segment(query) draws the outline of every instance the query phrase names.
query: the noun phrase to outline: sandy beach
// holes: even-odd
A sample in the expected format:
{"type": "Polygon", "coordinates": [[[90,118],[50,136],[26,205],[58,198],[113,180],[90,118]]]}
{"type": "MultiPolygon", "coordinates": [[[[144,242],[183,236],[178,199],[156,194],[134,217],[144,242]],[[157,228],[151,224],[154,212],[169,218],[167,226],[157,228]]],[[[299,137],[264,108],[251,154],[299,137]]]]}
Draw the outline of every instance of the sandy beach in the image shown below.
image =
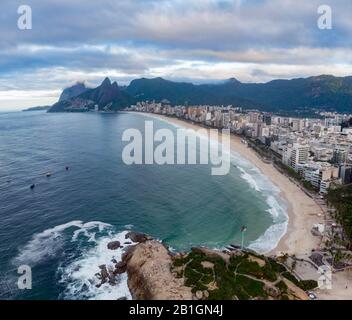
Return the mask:
{"type": "MultiPolygon", "coordinates": [[[[287,206],[287,212],[289,219],[287,231],[280,241],[275,249],[268,253],[268,255],[278,255],[286,253],[291,255],[304,256],[310,254],[312,249],[318,248],[320,244],[320,238],[312,235],[311,230],[313,224],[319,223],[323,223],[324,219],[324,214],[322,208],[311,198],[306,194],[293,182],[287,177],[276,169],[272,164],[265,163],[257,154],[257,153],[241,141],[240,137],[231,134],[231,151],[237,152],[254,165],[260,170],[262,174],[269,178],[272,183],[281,191],[281,196],[286,200],[287,206]]],[[[196,130],[200,128],[200,126],[189,122],[161,115],[153,114],[143,114],[148,116],[160,118],[174,124],[196,130]]]]}

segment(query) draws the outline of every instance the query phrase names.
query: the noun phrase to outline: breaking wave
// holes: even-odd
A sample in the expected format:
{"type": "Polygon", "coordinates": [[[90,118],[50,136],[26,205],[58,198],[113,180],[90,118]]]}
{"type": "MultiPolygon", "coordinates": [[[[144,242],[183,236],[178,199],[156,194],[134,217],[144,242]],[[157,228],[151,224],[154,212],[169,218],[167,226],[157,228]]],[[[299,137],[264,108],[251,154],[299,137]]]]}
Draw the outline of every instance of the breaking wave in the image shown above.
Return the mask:
{"type": "Polygon", "coordinates": [[[257,167],[237,153],[233,151],[232,156],[232,163],[237,167],[241,174],[240,175],[243,180],[247,182],[249,186],[257,192],[260,192],[265,199],[266,203],[269,208],[265,211],[271,215],[274,224],[267,229],[264,234],[254,241],[250,243],[249,248],[260,253],[267,253],[274,249],[287,231],[288,222],[289,218],[287,212],[287,205],[280,195],[280,190],[264,175],[260,171],[257,167]]]}
{"type": "MultiPolygon", "coordinates": [[[[81,220],[73,221],[47,229],[40,233],[35,234],[29,242],[21,249],[19,253],[12,261],[14,265],[24,264],[32,266],[39,265],[53,258],[60,258],[60,264],[57,270],[57,276],[59,283],[63,288],[62,292],[59,297],[61,299],[87,299],[102,300],[132,299],[127,284],[127,274],[116,275],[114,284],[105,283],[101,285],[101,280],[96,276],[101,270],[99,266],[104,265],[110,270],[120,261],[125,247],[135,244],[130,240],[126,240],[125,237],[128,231],[116,233],[111,225],[99,221],[95,221],[84,223],[81,220]],[[112,241],[119,241],[122,247],[115,250],[109,250],[106,245],[112,241]],[[64,251],[71,247],[73,253],[69,254],[64,251]]],[[[131,228],[130,224],[126,229],[131,228]]]]}
{"type": "Polygon", "coordinates": [[[19,253],[14,259],[14,264],[27,264],[33,266],[49,258],[56,256],[59,251],[63,248],[65,238],[64,237],[64,231],[71,228],[77,228],[73,235],[74,239],[80,232],[86,233],[92,229],[98,228],[101,232],[104,228],[111,227],[111,225],[95,221],[84,223],[78,220],[50,228],[40,233],[35,234],[29,242],[21,249],[19,253]]]}
{"type": "Polygon", "coordinates": [[[107,282],[102,284],[97,275],[100,271],[99,265],[105,265],[108,271],[112,271],[116,262],[120,262],[123,254],[123,248],[112,250],[107,249],[107,244],[112,241],[119,241],[123,247],[132,244],[130,240],[125,240],[126,231],[115,234],[111,232],[107,235],[97,240],[94,247],[84,250],[78,258],[63,266],[60,266],[58,270],[59,279],[59,283],[64,286],[64,290],[59,298],[73,300],[82,299],[107,300],[128,299],[132,299],[127,283],[127,273],[116,276],[112,284],[107,282]]]}

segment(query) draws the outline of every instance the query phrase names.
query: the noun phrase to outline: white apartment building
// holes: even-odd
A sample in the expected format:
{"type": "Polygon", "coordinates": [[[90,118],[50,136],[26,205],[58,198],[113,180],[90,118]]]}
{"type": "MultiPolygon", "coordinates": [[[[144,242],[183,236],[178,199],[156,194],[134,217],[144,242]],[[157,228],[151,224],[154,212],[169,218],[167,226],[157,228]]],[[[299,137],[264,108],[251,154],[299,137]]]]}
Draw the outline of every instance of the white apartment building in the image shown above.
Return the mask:
{"type": "Polygon", "coordinates": [[[327,193],[329,187],[332,181],[339,178],[339,168],[335,167],[330,164],[326,162],[311,162],[301,166],[300,167],[299,171],[306,181],[308,181],[322,193],[327,193]]]}
{"type": "Polygon", "coordinates": [[[284,148],[283,155],[283,160],[282,160],[284,164],[291,167],[296,171],[298,172],[299,166],[299,165],[304,164],[308,161],[309,155],[309,147],[310,146],[297,143],[292,144],[294,145],[288,145],[284,148]]]}

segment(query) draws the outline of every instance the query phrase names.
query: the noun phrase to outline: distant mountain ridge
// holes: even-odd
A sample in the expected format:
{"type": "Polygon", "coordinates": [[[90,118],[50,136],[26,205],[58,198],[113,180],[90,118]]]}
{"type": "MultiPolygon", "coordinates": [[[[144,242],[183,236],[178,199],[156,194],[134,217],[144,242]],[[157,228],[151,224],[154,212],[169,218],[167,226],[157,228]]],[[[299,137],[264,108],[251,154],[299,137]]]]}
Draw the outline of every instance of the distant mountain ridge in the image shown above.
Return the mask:
{"type": "Polygon", "coordinates": [[[36,106],[34,107],[30,107],[22,110],[23,112],[36,111],[43,111],[48,110],[52,107],[50,106],[36,106]]]}
{"type": "MultiPolygon", "coordinates": [[[[133,98],[125,92],[120,90],[119,85],[115,82],[111,83],[110,78],[105,78],[101,85],[96,88],[92,89],[87,89],[82,93],[73,95],[73,93],[69,99],[62,100],[53,105],[48,112],[68,112],[87,111],[97,108],[101,111],[116,111],[126,107],[130,105],[135,102],[133,98]]],[[[71,87],[66,90],[71,90],[70,93],[76,92],[71,87]]]]}
{"type": "Polygon", "coordinates": [[[66,101],[79,95],[83,93],[88,90],[84,82],[77,82],[76,84],[70,87],[64,89],[60,96],[59,101],[59,102],[66,101]]]}
{"type": "Polygon", "coordinates": [[[132,81],[125,90],[131,95],[137,98],[147,100],[158,100],[165,98],[175,104],[183,104],[187,102],[190,104],[211,104],[234,105],[246,108],[255,108],[267,111],[282,111],[296,109],[300,110],[318,108],[329,110],[344,111],[352,111],[352,77],[337,77],[326,75],[315,77],[301,78],[289,80],[275,80],[265,83],[243,83],[234,78],[232,78],[220,84],[207,84],[195,85],[191,83],[178,83],[165,80],[161,78],[149,79],[140,79],[132,81]]]}
{"type": "Polygon", "coordinates": [[[173,105],[181,104],[196,105],[200,104],[217,105],[232,105],[247,108],[253,108],[265,111],[279,112],[292,111],[301,111],[317,109],[344,112],[352,112],[352,77],[337,77],[329,75],[322,75],[313,77],[288,80],[275,80],[265,83],[243,83],[233,78],[217,84],[194,84],[186,82],[174,82],[159,77],[150,79],[144,78],[133,80],[127,87],[119,88],[116,82],[111,83],[107,77],[100,86],[94,89],[90,89],[76,96],[53,106],[49,111],[64,111],[72,106],[86,104],[88,109],[97,104],[102,111],[108,104],[109,110],[117,111],[138,101],[154,100],[159,102],[166,98],[173,105]]]}

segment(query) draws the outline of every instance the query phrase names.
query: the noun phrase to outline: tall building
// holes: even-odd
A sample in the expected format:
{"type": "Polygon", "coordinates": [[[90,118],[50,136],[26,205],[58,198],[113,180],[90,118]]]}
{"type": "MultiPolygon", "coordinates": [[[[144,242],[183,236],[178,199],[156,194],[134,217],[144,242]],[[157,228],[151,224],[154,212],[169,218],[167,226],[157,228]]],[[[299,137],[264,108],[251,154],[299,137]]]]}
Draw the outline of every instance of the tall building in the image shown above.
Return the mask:
{"type": "Polygon", "coordinates": [[[344,165],[340,167],[340,174],[341,180],[343,184],[348,184],[352,183],[352,167],[350,166],[344,165]]]}
{"type": "Polygon", "coordinates": [[[300,164],[304,164],[308,161],[309,155],[309,147],[308,145],[304,145],[297,143],[285,147],[283,154],[283,163],[291,167],[298,172],[298,168],[300,164]]]}
{"type": "Polygon", "coordinates": [[[333,157],[332,159],[333,163],[337,164],[341,164],[345,163],[348,159],[348,157],[347,150],[343,149],[335,149],[333,152],[333,157]]]}
{"type": "Polygon", "coordinates": [[[258,112],[249,112],[249,119],[250,123],[256,123],[260,121],[261,119],[261,114],[258,112]]]}
{"type": "Polygon", "coordinates": [[[270,115],[265,114],[264,116],[264,120],[265,124],[269,126],[270,125],[272,124],[272,119],[270,115]]]}

